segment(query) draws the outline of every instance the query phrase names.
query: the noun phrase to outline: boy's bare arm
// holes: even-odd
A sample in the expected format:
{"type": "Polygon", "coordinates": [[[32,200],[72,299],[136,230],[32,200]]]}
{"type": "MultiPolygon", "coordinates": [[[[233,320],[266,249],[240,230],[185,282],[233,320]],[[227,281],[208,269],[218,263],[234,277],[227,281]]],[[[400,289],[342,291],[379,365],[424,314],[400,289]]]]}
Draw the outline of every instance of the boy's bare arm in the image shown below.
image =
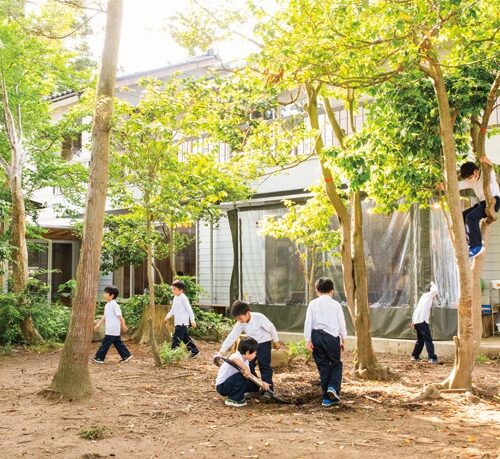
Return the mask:
{"type": "Polygon", "coordinates": [[[128,327],[127,327],[125,322],[123,318],[123,316],[119,315],[121,316],[118,316],[120,321],[121,327],[121,328],[124,333],[128,331],[128,327]]]}
{"type": "Polygon", "coordinates": [[[104,316],[102,316],[100,320],[95,324],[94,329],[95,331],[99,331],[98,330],[103,322],[105,321],[104,316]]]}

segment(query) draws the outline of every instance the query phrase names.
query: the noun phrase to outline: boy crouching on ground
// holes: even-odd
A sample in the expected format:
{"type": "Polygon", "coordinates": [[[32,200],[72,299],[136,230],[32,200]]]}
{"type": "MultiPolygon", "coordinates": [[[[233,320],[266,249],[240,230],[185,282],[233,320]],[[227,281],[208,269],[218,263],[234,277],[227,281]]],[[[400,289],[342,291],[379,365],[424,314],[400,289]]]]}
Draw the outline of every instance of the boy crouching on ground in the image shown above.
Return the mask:
{"type": "MultiPolygon", "coordinates": [[[[219,394],[226,397],[225,405],[233,407],[241,407],[246,405],[245,396],[246,393],[259,391],[259,386],[247,379],[250,375],[250,362],[256,358],[258,346],[258,342],[252,338],[248,337],[241,340],[238,346],[238,350],[229,356],[230,360],[237,364],[241,371],[235,368],[225,361],[219,369],[216,381],[216,389],[219,394]]],[[[264,383],[266,390],[269,390],[269,385],[264,383]]]]}
{"type": "Polygon", "coordinates": [[[339,403],[343,365],[341,359],[341,350],[344,350],[344,340],[347,335],[344,315],[341,305],[333,299],[334,288],[332,280],[327,278],[320,278],[315,282],[315,287],[318,297],[310,302],[307,310],[304,328],[304,333],[307,349],[312,351],[320,376],[321,385],[323,392],[322,407],[329,407],[339,403]]]}

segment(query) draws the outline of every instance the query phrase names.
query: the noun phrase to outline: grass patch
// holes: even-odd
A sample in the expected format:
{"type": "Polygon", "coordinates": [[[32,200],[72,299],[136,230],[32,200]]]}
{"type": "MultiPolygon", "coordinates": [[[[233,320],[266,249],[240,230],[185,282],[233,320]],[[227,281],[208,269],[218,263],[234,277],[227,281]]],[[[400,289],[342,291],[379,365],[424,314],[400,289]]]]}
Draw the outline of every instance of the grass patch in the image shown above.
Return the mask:
{"type": "Polygon", "coordinates": [[[287,343],[288,351],[288,352],[290,359],[293,359],[297,357],[302,357],[305,359],[310,355],[310,351],[308,351],[306,347],[306,343],[305,339],[301,339],[303,340],[287,343]]]}
{"type": "Polygon", "coordinates": [[[187,359],[190,354],[184,343],[181,343],[179,347],[172,349],[170,343],[166,341],[159,347],[159,353],[163,364],[174,364],[178,363],[183,360],[187,359]]]}
{"type": "Polygon", "coordinates": [[[48,340],[50,341],[44,341],[44,342],[31,345],[27,346],[23,346],[24,349],[30,352],[41,353],[49,352],[54,350],[61,349],[64,345],[64,343],[55,341],[48,340]]]}
{"type": "Polygon", "coordinates": [[[88,428],[83,429],[78,433],[79,437],[84,439],[91,440],[97,440],[102,439],[112,434],[112,430],[108,427],[103,425],[94,425],[88,428]]]}

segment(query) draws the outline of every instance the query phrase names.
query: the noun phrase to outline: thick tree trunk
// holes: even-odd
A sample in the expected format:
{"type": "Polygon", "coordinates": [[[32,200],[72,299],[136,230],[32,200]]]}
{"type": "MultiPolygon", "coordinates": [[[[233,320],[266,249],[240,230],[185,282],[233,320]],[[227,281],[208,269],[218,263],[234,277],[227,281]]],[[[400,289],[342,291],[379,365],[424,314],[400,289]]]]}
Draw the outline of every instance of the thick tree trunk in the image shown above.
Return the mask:
{"type": "Polygon", "coordinates": [[[69,329],[57,371],[47,392],[54,393],[69,399],[80,398],[90,395],[93,391],[88,366],[95,310],[103,232],[108,175],[110,142],[110,134],[112,119],[115,82],[123,8],[123,0],[109,0],[105,40],[93,119],[92,136],[92,157],[81,252],[77,273],[77,286],[72,308],[72,314],[69,329]]]}
{"type": "Polygon", "coordinates": [[[170,305],[155,305],[154,311],[151,310],[150,303],[144,307],[144,309],[140,325],[134,334],[132,338],[142,345],[150,345],[150,324],[149,320],[152,316],[153,326],[153,332],[156,344],[171,340],[173,331],[173,326],[170,324],[165,324],[164,319],[170,308],[170,305]]]}
{"type": "MultiPolygon", "coordinates": [[[[352,204],[351,215],[339,195],[334,184],[332,172],[320,156],[324,146],[321,135],[316,135],[315,150],[319,158],[327,195],[337,214],[342,231],[342,244],[341,248],[343,272],[343,283],[349,310],[355,327],[356,339],[356,353],[354,374],[363,378],[380,380],[387,379],[389,370],[380,366],[373,351],[369,315],[367,287],[367,277],[363,246],[363,239],[360,195],[355,193],[352,204]]],[[[308,98],[307,112],[312,129],[320,132],[318,116],[317,101],[318,90],[306,83],[308,98]]],[[[325,99],[325,106],[329,120],[342,148],[343,146],[343,134],[337,122],[327,99],[325,99]]]]}

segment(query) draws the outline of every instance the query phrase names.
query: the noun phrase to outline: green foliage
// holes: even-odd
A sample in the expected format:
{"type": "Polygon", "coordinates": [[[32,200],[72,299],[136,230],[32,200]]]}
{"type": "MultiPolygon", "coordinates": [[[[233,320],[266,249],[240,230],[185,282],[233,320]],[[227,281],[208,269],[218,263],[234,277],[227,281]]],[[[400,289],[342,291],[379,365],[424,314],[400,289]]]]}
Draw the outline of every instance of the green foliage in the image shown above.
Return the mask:
{"type": "Polygon", "coordinates": [[[160,357],[163,363],[168,365],[172,364],[176,364],[188,358],[190,354],[185,344],[181,343],[177,348],[171,349],[171,343],[165,341],[160,347],[159,350],[160,357]]]}
{"type": "Polygon", "coordinates": [[[488,362],[489,359],[487,355],[482,354],[478,354],[476,358],[476,363],[480,364],[484,364],[484,363],[488,362]]]}
{"type": "Polygon", "coordinates": [[[219,342],[223,340],[233,326],[234,321],[219,314],[212,312],[207,312],[196,306],[193,306],[193,311],[195,315],[196,324],[197,324],[196,328],[190,328],[190,335],[197,338],[207,341],[215,342],[219,342]]]}
{"type": "Polygon", "coordinates": [[[297,357],[301,357],[306,358],[310,355],[310,351],[308,351],[306,347],[306,343],[305,339],[298,341],[294,341],[287,344],[288,350],[288,354],[291,360],[297,357]]]}
{"type": "Polygon", "coordinates": [[[201,285],[197,283],[196,277],[192,276],[176,276],[175,279],[183,281],[186,287],[185,294],[189,300],[191,304],[198,304],[200,297],[205,291],[201,285]]]}
{"type": "Polygon", "coordinates": [[[60,341],[64,340],[67,332],[71,312],[70,309],[57,303],[51,305],[48,299],[49,287],[44,283],[32,278],[29,281],[26,292],[22,295],[8,294],[4,294],[0,295],[0,345],[8,345],[14,343],[22,343],[22,338],[20,327],[22,321],[27,317],[31,316],[35,326],[43,338],[47,340],[60,341]]]}
{"type": "Polygon", "coordinates": [[[21,341],[21,335],[19,326],[24,317],[23,311],[18,308],[18,297],[13,294],[0,294],[0,345],[5,346],[13,343],[17,343],[21,341]]]}
{"type": "Polygon", "coordinates": [[[139,326],[141,322],[144,308],[149,302],[149,295],[137,295],[132,297],[125,301],[121,302],[120,306],[122,313],[124,319],[128,327],[132,332],[136,330],[139,326]]]}

